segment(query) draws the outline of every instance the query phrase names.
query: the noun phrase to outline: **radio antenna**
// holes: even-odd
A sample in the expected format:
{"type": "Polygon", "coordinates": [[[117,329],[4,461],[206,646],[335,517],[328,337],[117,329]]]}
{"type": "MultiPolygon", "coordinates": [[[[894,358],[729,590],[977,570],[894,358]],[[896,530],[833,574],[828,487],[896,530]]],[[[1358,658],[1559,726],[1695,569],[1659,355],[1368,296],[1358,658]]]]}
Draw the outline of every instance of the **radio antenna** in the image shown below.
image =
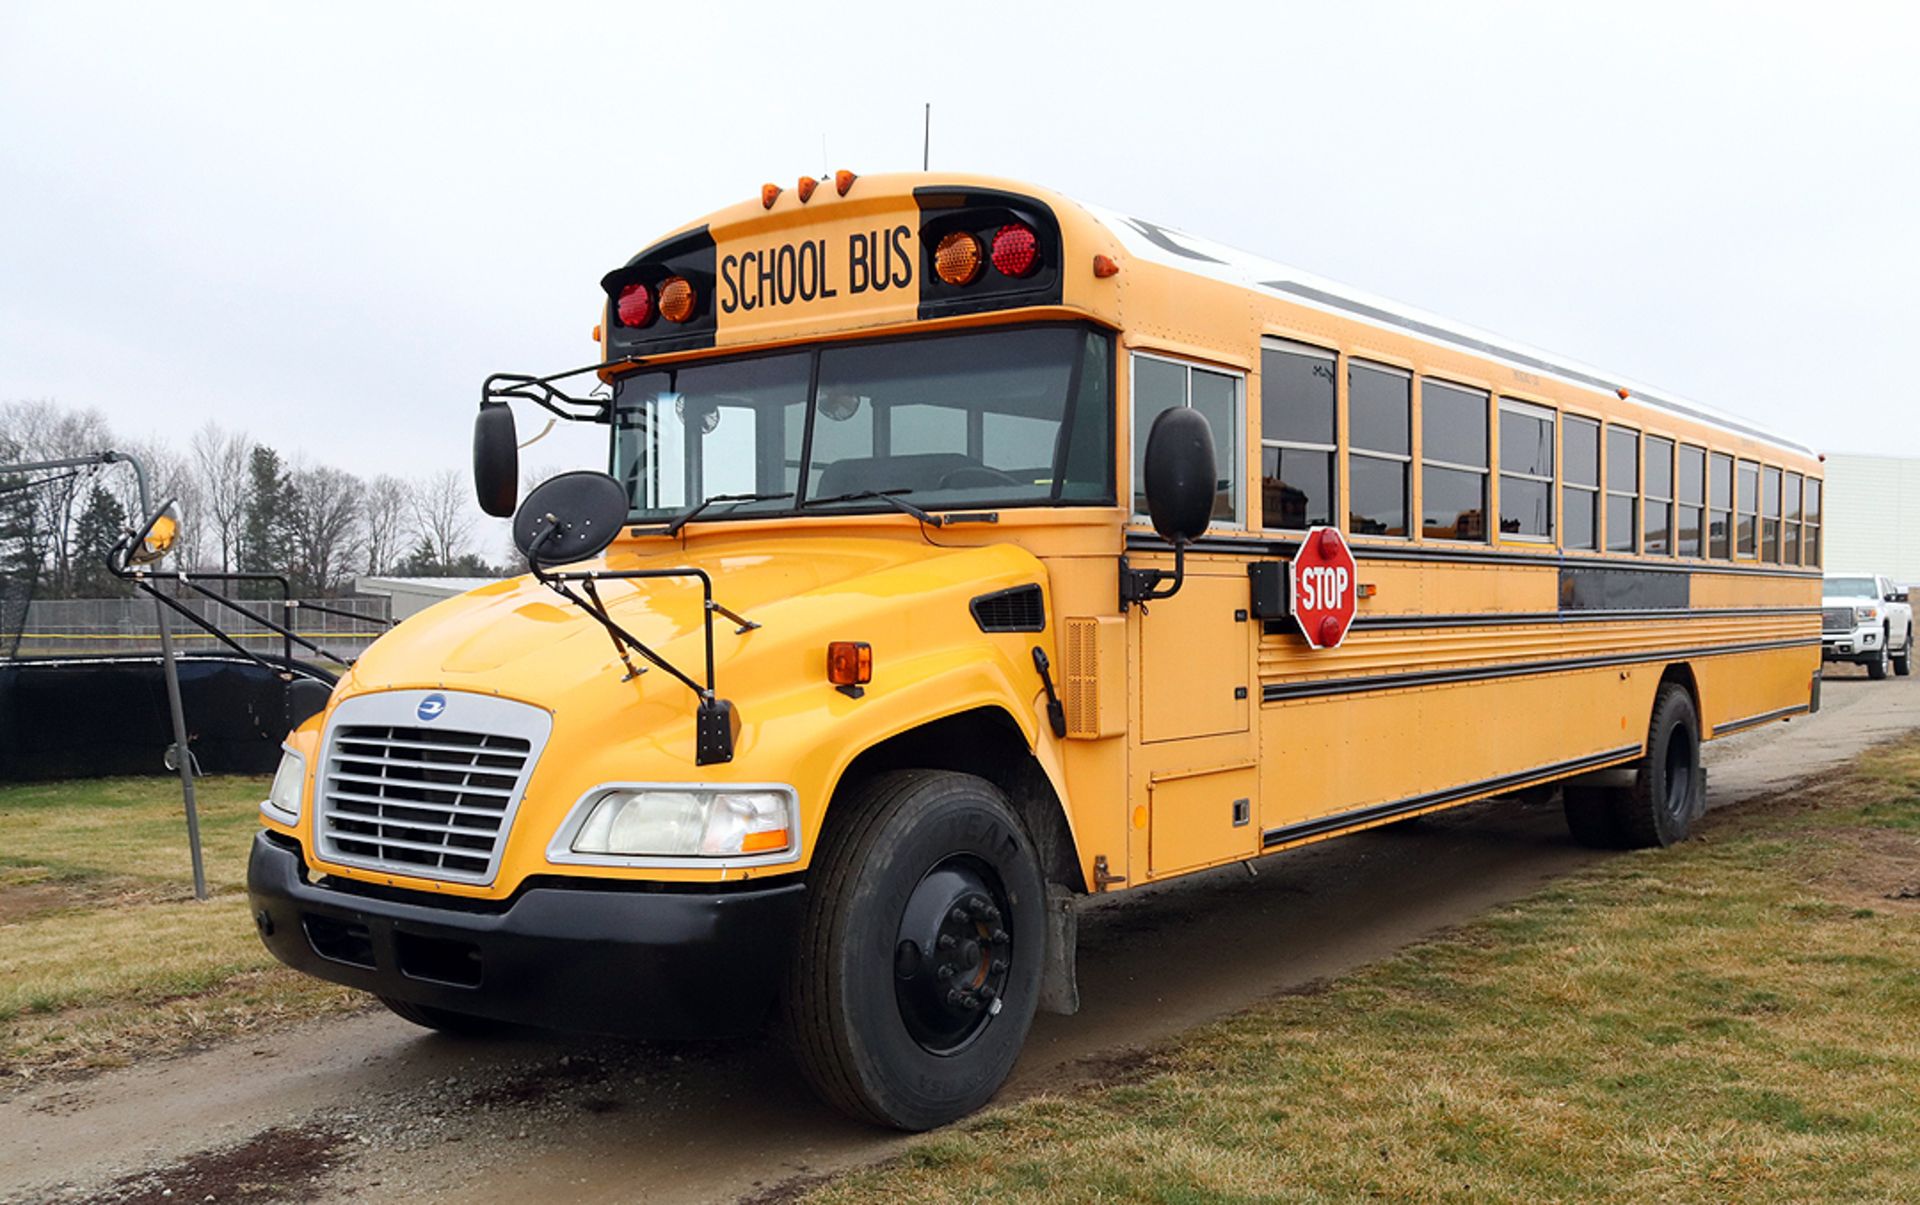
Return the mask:
{"type": "Polygon", "coordinates": [[[930,113],[931,107],[930,102],[926,102],[924,107],[923,122],[923,172],[928,170],[930,151],[930,113]]]}

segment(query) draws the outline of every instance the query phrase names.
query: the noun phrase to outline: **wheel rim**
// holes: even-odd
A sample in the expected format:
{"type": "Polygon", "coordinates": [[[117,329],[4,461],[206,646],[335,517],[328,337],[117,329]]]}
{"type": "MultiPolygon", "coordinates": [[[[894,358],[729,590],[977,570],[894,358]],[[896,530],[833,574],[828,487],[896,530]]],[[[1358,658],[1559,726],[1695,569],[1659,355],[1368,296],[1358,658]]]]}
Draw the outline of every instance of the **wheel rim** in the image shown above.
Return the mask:
{"type": "Polygon", "coordinates": [[[1666,749],[1664,773],[1666,790],[1665,803],[1667,814],[1676,820],[1684,818],[1690,810],[1695,771],[1693,734],[1685,724],[1676,724],[1670,731],[1666,749]]]}
{"type": "Polygon", "coordinates": [[[1001,1009],[1013,951],[1013,934],[1006,892],[997,872],[983,860],[958,854],[936,864],[917,884],[902,913],[894,945],[894,990],[899,1013],[910,1035],[923,1049],[935,1054],[953,1054],[975,1041],[1001,1009]]]}

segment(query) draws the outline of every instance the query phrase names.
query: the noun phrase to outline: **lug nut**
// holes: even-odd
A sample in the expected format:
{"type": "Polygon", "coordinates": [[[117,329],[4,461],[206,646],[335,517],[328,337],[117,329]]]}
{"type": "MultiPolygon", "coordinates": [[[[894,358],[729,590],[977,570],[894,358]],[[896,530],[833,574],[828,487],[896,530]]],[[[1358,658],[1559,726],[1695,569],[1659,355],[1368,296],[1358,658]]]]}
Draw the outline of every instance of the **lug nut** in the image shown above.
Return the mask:
{"type": "Polygon", "coordinates": [[[991,943],[998,944],[1006,943],[1009,939],[1008,933],[1003,929],[995,929],[989,939],[991,943]]]}
{"type": "Polygon", "coordinates": [[[992,973],[1004,973],[1008,968],[1008,963],[1002,959],[994,959],[989,966],[992,973]]]}
{"type": "Polygon", "coordinates": [[[941,964],[936,971],[936,979],[945,980],[952,978],[955,972],[954,966],[947,964],[941,964]]]}
{"type": "Polygon", "coordinates": [[[938,938],[936,944],[937,948],[941,950],[951,950],[956,944],[956,940],[952,934],[941,934],[938,938]]]}
{"type": "Polygon", "coordinates": [[[950,911],[950,920],[957,924],[965,923],[969,918],[967,911],[957,906],[950,911]]]}

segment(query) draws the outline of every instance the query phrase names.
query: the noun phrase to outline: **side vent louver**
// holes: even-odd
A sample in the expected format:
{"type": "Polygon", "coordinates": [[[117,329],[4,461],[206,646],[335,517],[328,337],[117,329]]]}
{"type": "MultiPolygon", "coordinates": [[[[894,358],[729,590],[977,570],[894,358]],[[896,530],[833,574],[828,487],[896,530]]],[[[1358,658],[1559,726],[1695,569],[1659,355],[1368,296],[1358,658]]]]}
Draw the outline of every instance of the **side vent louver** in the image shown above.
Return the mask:
{"type": "Polygon", "coordinates": [[[991,633],[1044,631],[1045,611],[1041,588],[1036,583],[973,597],[969,604],[972,615],[982,631],[991,633]]]}

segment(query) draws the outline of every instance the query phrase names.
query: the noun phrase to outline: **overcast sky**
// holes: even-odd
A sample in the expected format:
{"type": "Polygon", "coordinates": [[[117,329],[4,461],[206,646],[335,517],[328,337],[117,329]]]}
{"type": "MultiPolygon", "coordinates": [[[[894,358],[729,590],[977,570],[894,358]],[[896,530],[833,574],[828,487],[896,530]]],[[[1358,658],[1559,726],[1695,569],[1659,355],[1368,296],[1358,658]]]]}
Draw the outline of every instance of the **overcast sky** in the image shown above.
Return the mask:
{"type": "MultiPolygon", "coordinates": [[[[917,167],[923,101],[933,102],[932,166],[1030,179],[1523,340],[1754,418],[1825,450],[1920,452],[1912,376],[1920,260],[1920,22],[1915,5],[1811,4],[1077,4],[1051,18],[1038,5],[672,4],[489,6],[14,3],[0,5],[0,400],[43,397],[102,409],[128,435],[188,431],[209,419],[364,474],[465,466],[479,383],[492,370],[549,371],[592,361],[599,277],[662,231],[798,175],[917,167]]],[[[598,458],[598,443],[529,450],[530,464],[598,458]]]]}

